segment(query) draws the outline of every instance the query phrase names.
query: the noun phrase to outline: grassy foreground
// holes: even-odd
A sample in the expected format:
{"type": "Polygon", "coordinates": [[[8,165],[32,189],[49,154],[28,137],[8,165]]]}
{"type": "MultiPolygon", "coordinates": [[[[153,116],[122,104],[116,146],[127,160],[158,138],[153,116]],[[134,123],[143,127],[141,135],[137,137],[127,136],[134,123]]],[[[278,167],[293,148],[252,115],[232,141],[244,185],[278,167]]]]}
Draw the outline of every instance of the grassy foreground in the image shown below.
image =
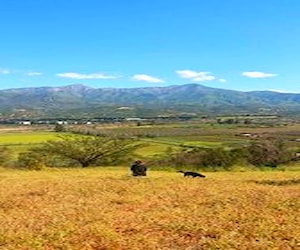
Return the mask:
{"type": "Polygon", "coordinates": [[[0,169],[0,249],[10,250],[23,249],[68,249],[72,250],[99,249],[108,250],[121,249],[135,250],[146,249],[190,249],[300,249],[300,172],[281,172],[207,173],[207,179],[184,178],[180,173],[150,171],[147,178],[135,178],[130,176],[127,168],[93,168],[91,169],[45,170],[38,172],[0,169]]]}

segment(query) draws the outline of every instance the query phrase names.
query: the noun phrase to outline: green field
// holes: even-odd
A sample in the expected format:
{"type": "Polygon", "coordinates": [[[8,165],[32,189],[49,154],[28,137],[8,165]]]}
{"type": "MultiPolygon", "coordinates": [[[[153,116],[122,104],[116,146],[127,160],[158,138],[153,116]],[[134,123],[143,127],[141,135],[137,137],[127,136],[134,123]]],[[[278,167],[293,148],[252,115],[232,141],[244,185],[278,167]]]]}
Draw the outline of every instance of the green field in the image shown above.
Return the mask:
{"type": "MultiPolygon", "coordinates": [[[[146,143],[147,145],[137,150],[136,153],[139,157],[145,158],[154,157],[165,154],[169,149],[175,150],[175,151],[183,147],[203,147],[207,148],[212,147],[229,147],[241,143],[245,143],[247,140],[239,140],[235,138],[230,137],[208,136],[189,136],[191,135],[183,136],[164,136],[152,138],[140,138],[141,141],[146,143]]],[[[60,133],[49,132],[39,131],[27,131],[25,132],[12,132],[0,133],[0,146],[6,146],[12,149],[13,155],[15,157],[21,152],[25,152],[28,148],[39,145],[41,143],[50,140],[57,140],[60,133]]]]}
{"type": "Polygon", "coordinates": [[[18,153],[26,151],[29,147],[37,146],[39,144],[48,140],[52,140],[57,139],[58,134],[53,132],[37,131],[24,131],[16,132],[18,131],[10,132],[12,131],[5,132],[7,131],[4,132],[0,130],[0,146],[5,146],[11,149],[12,153],[12,157],[17,157],[18,153]]]}
{"type": "Polygon", "coordinates": [[[24,132],[12,132],[0,133],[0,145],[6,145],[27,144],[35,144],[47,141],[47,140],[51,140],[56,138],[58,134],[53,132],[34,131],[28,131],[24,132]]]}
{"type": "MultiPolygon", "coordinates": [[[[229,148],[236,147],[240,147],[248,144],[252,139],[241,135],[244,133],[256,134],[263,137],[276,137],[284,139],[287,144],[295,149],[300,148],[300,143],[294,141],[300,138],[300,124],[293,124],[288,126],[266,127],[259,127],[233,125],[207,124],[191,124],[180,123],[176,124],[137,126],[127,126],[101,125],[90,127],[71,128],[76,130],[87,131],[94,133],[99,133],[105,135],[125,135],[139,138],[142,142],[146,142],[148,145],[139,149],[136,153],[142,157],[153,157],[164,154],[170,149],[177,150],[184,147],[202,147],[206,148],[217,147],[229,148]]],[[[0,128],[0,146],[7,146],[11,148],[15,155],[26,150],[30,147],[37,145],[48,140],[55,140],[60,133],[56,133],[52,131],[40,129],[37,126],[32,129],[21,127],[7,128],[4,126],[0,128]]]]}

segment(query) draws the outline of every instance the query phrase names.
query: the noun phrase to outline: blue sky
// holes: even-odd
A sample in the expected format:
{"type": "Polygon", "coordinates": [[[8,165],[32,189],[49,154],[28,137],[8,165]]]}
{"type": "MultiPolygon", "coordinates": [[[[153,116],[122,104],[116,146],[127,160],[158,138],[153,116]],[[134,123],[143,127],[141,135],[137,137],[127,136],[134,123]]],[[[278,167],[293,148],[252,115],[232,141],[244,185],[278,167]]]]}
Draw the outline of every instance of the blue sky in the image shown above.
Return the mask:
{"type": "Polygon", "coordinates": [[[0,89],[48,86],[62,86],[72,84],[82,84],[97,88],[107,87],[120,88],[165,86],[197,83],[213,87],[246,91],[257,90],[272,90],[286,92],[300,92],[300,0],[294,0],[83,0],[10,0],[1,2],[0,15],[0,89]]]}

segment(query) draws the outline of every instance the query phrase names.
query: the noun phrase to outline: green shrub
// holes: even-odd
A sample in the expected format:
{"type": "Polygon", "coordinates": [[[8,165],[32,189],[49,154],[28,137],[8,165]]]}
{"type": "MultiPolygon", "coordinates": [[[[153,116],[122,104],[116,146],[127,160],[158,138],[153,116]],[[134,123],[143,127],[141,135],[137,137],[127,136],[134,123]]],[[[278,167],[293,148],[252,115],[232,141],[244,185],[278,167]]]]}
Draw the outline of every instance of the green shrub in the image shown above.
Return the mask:
{"type": "Polygon", "coordinates": [[[11,152],[7,147],[1,146],[0,149],[0,165],[2,165],[9,160],[10,156],[11,156],[11,152]]]}
{"type": "Polygon", "coordinates": [[[30,150],[27,152],[20,153],[18,157],[18,167],[27,169],[32,170],[40,170],[44,168],[45,166],[44,158],[42,154],[39,152],[33,149],[34,150],[30,150]]]}
{"type": "Polygon", "coordinates": [[[195,169],[199,169],[204,168],[213,169],[217,168],[222,169],[227,169],[243,159],[244,155],[244,151],[242,149],[226,150],[223,148],[195,148],[175,153],[163,159],[156,161],[156,165],[165,165],[172,166],[177,168],[188,167],[195,169]]]}
{"type": "Polygon", "coordinates": [[[292,152],[288,150],[288,149],[284,143],[280,140],[276,139],[264,139],[266,140],[261,140],[253,141],[249,147],[248,145],[247,152],[247,161],[251,164],[257,167],[267,166],[268,167],[276,167],[280,164],[287,163],[293,160],[294,157],[292,152]]]}

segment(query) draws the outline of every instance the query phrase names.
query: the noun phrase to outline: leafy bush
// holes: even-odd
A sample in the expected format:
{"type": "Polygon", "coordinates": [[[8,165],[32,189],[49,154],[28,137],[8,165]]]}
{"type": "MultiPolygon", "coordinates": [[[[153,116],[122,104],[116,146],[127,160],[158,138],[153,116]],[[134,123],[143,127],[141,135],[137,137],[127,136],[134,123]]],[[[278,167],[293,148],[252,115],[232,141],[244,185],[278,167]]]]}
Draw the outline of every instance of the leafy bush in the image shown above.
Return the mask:
{"type": "Polygon", "coordinates": [[[27,152],[20,153],[18,157],[18,167],[19,167],[31,170],[40,170],[45,167],[45,161],[44,157],[42,153],[38,151],[39,150],[35,148],[33,149],[32,149],[27,152]]]}
{"type": "Polygon", "coordinates": [[[215,169],[216,168],[224,168],[226,169],[235,164],[239,161],[244,157],[244,153],[242,149],[226,150],[222,148],[193,148],[195,149],[190,149],[175,153],[170,156],[164,160],[159,160],[155,163],[162,166],[167,164],[177,168],[180,167],[193,167],[194,169],[207,168],[215,169]]]}
{"type": "Polygon", "coordinates": [[[274,139],[264,139],[266,140],[261,140],[253,141],[249,147],[247,149],[247,161],[251,164],[257,167],[265,166],[272,167],[276,167],[280,164],[285,163],[292,161],[294,157],[291,151],[289,151],[285,144],[280,140],[274,139]]]}
{"type": "Polygon", "coordinates": [[[0,149],[0,165],[2,165],[7,161],[8,161],[9,158],[11,154],[11,151],[6,147],[1,146],[0,149]]]}

